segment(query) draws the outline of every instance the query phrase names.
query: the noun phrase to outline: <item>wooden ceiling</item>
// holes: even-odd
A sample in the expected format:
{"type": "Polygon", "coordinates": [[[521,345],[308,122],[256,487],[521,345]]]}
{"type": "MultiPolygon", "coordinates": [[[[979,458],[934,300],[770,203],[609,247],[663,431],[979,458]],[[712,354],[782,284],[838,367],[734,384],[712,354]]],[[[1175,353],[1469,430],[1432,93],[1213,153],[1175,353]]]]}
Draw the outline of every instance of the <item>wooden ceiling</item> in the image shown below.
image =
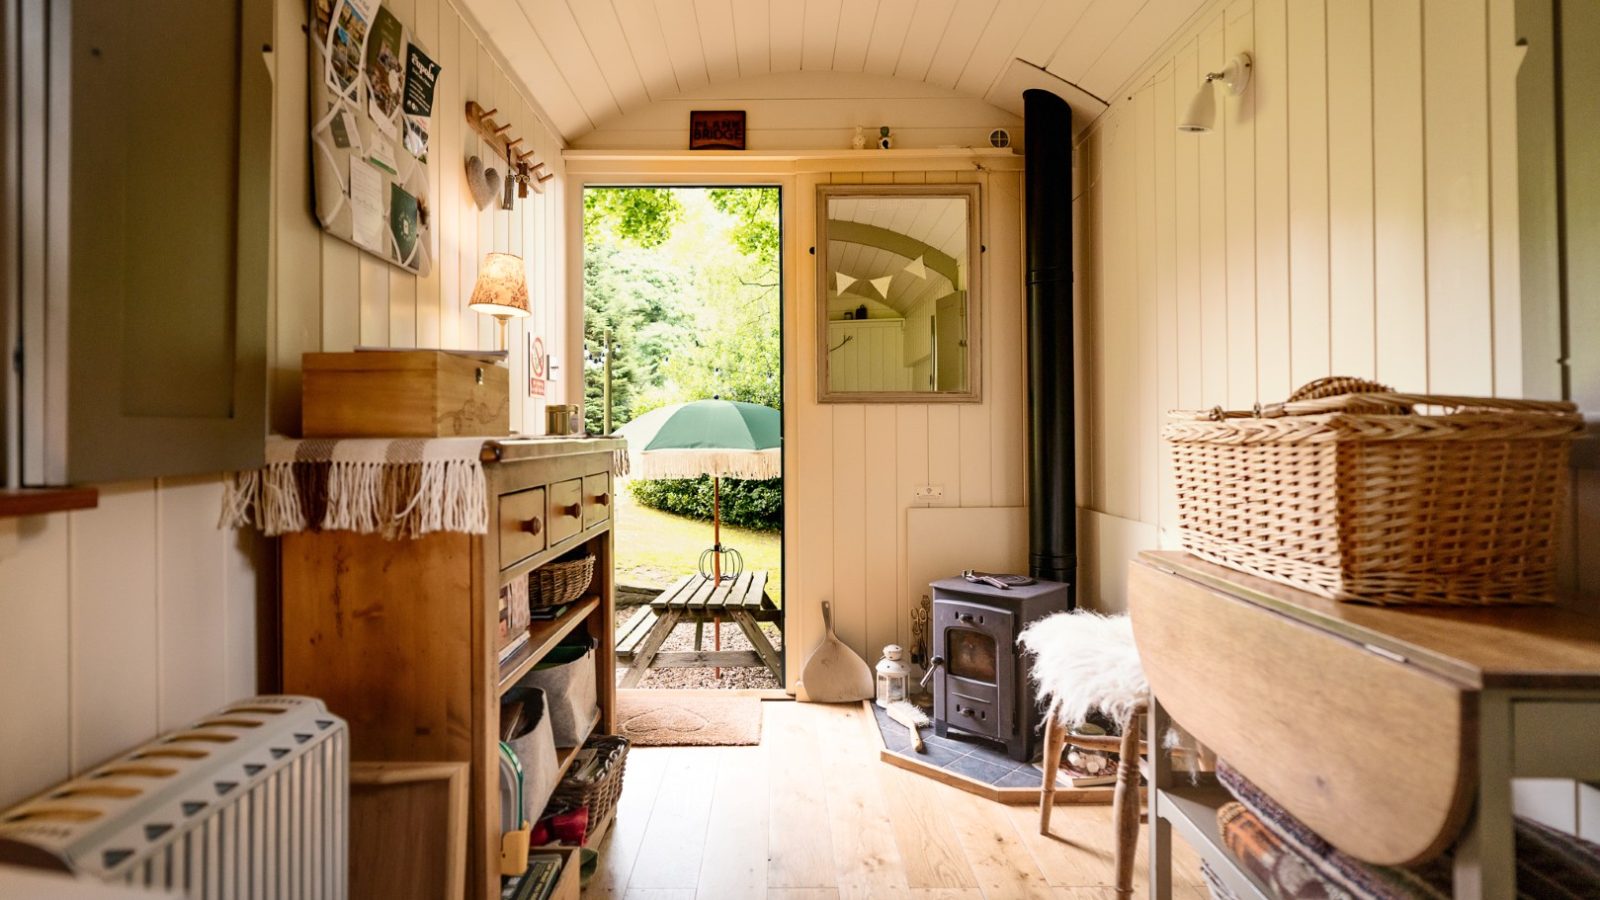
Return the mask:
{"type": "Polygon", "coordinates": [[[996,103],[991,92],[1019,59],[1106,101],[1208,0],[461,0],[568,141],[628,111],[708,85],[773,73],[797,71],[861,72],[923,82],[996,103]]]}

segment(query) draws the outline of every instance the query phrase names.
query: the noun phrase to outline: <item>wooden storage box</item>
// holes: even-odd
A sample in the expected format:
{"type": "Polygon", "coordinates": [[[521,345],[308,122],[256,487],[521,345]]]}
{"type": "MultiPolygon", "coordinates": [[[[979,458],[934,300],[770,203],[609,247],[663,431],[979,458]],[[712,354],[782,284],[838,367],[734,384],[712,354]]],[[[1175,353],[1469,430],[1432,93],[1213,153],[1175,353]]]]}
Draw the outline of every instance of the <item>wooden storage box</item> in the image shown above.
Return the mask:
{"type": "Polygon", "coordinates": [[[302,437],[412,437],[503,436],[509,433],[509,375],[507,367],[485,356],[434,350],[408,351],[361,351],[341,353],[309,353],[303,355],[302,437]]]}

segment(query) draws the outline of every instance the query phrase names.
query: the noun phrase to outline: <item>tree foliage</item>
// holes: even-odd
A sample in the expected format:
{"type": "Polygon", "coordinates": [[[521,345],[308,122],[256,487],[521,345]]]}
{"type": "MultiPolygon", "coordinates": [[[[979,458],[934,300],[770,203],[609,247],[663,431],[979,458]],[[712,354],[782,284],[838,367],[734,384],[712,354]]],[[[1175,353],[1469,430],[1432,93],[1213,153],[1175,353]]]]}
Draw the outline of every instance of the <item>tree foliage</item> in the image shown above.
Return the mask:
{"type": "Polygon", "coordinates": [[[583,193],[585,246],[594,246],[598,243],[609,243],[606,238],[618,238],[646,249],[658,247],[670,239],[674,226],[683,219],[683,206],[671,188],[587,188],[583,193]]]}
{"type": "MultiPolygon", "coordinates": [[[[667,404],[718,397],[782,408],[779,195],[777,188],[668,189],[664,188],[592,188],[585,191],[585,271],[586,427],[595,434],[603,429],[605,337],[611,337],[611,410],[614,429],[647,411],[667,404]]],[[[723,520],[753,528],[781,529],[781,480],[766,481],[723,480],[723,520]]],[[[713,508],[710,479],[634,481],[631,490],[643,505],[709,520],[713,508]]]]}

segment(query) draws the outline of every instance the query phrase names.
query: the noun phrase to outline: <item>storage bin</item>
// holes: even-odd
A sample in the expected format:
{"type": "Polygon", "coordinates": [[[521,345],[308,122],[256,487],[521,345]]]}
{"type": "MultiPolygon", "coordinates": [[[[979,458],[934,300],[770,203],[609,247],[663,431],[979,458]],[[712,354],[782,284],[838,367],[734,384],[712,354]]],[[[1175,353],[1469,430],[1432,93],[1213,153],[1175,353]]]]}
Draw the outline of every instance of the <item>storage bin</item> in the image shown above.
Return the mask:
{"type": "Polygon", "coordinates": [[[517,687],[538,688],[544,691],[555,744],[559,747],[575,747],[583,742],[598,714],[596,664],[593,638],[583,634],[578,641],[558,646],[540,663],[518,682],[517,687]]]}
{"type": "Polygon", "coordinates": [[[528,604],[535,609],[557,606],[573,602],[581,598],[592,582],[596,559],[593,554],[585,554],[576,559],[555,561],[546,564],[532,571],[528,578],[528,604]]]}
{"type": "Polygon", "coordinates": [[[1570,442],[1583,425],[1575,406],[1567,403],[1396,393],[1372,382],[1333,377],[1310,384],[1282,403],[1248,412],[1176,412],[1162,435],[1172,446],[1183,548],[1201,558],[1334,599],[1388,605],[1479,605],[1552,601],[1558,524],[1568,491],[1570,442]]]}
{"type": "Polygon", "coordinates": [[[605,736],[592,739],[584,746],[584,752],[593,750],[596,757],[594,766],[587,766],[581,755],[574,763],[571,771],[557,787],[542,815],[548,816],[586,807],[588,812],[585,842],[604,826],[613,814],[621,794],[626,760],[631,745],[627,738],[619,736],[605,736]]]}
{"type": "MultiPolygon", "coordinates": [[[[502,742],[520,764],[521,776],[520,807],[522,821],[532,823],[547,803],[558,782],[558,762],[546,695],[542,689],[517,686],[507,692],[502,699],[502,710],[519,701],[523,707],[523,723],[513,734],[502,742]]],[[[502,806],[502,826],[504,831],[508,810],[502,806]]],[[[507,802],[503,792],[502,803],[507,802]]],[[[511,827],[521,827],[519,822],[511,827]]]]}

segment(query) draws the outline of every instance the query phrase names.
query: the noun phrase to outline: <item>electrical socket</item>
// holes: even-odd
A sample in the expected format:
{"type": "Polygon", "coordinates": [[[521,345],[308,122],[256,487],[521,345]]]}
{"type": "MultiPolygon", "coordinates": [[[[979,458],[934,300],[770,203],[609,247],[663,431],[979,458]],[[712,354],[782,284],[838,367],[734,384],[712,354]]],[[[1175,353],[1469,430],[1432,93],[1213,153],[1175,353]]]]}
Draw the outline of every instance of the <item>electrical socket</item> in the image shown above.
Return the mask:
{"type": "Polygon", "coordinates": [[[915,490],[914,498],[918,500],[933,500],[940,499],[944,496],[943,485],[928,484],[918,486],[915,490]]]}

